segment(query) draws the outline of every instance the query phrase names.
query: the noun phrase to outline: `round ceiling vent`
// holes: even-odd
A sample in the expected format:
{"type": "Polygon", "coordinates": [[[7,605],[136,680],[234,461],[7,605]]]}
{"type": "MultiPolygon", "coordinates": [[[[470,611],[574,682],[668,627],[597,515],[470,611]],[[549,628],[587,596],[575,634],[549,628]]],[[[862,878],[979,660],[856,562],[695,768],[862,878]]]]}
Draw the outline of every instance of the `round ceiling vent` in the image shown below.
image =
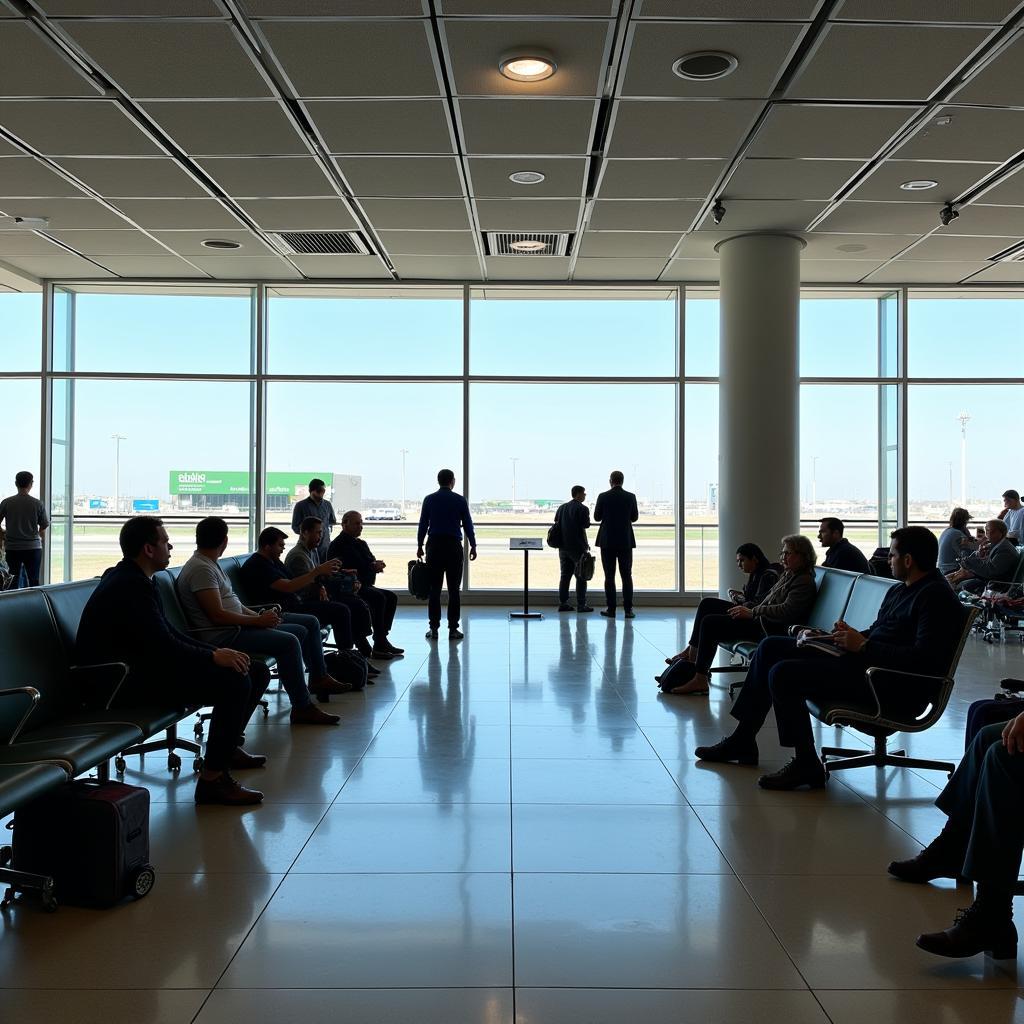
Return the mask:
{"type": "Polygon", "coordinates": [[[539,184],[545,180],[545,175],[537,171],[518,171],[509,175],[509,180],[516,184],[527,185],[539,184]]]}
{"type": "Polygon", "coordinates": [[[204,247],[215,250],[233,250],[241,248],[241,244],[236,241],[228,239],[219,239],[214,238],[202,240],[201,245],[204,247]]]}
{"type": "Polygon", "coordinates": [[[734,55],[720,51],[699,51],[685,55],[674,62],[671,68],[674,74],[686,80],[704,82],[723,78],[730,74],[738,67],[739,61],[734,55]]]}
{"type": "Polygon", "coordinates": [[[899,186],[901,190],[910,191],[921,191],[931,189],[937,187],[938,182],[930,179],[915,179],[903,182],[899,186]]]}
{"type": "Polygon", "coordinates": [[[867,251],[867,245],[854,243],[848,243],[846,244],[842,244],[836,247],[837,251],[848,253],[857,253],[867,251]]]}

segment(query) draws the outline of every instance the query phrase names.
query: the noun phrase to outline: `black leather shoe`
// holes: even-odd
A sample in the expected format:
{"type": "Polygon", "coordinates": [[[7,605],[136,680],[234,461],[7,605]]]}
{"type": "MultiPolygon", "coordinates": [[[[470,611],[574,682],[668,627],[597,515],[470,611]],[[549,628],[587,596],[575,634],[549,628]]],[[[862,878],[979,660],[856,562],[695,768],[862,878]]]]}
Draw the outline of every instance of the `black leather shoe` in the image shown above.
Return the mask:
{"type": "Polygon", "coordinates": [[[240,747],[232,753],[230,766],[232,770],[242,770],[263,768],[268,758],[264,755],[260,755],[250,754],[240,747]]]}
{"type": "Polygon", "coordinates": [[[573,610],[572,606],[567,603],[563,603],[558,606],[557,611],[560,612],[569,612],[573,610]]]}
{"type": "Polygon", "coordinates": [[[805,786],[811,789],[823,788],[826,784],[827,777],[823,767],[815,755],[806,757],[795,757],[777,772],[761,776],[758,781],[760,788],[771,790],[792,790],[805,786]]]}
{"type": "Polygon", "coordinates": [[[586,605],[578,606],[576,610],[579,613],[591,613],[595,610],[592,606],[586,605]]]}
{"type": "Polygon", "coordinates": [[[372,653],[372,648],[365,638],[359,638],[353,642],[356,650],[366,658],[370,658],[372,653]]]}
{"type": "Polygon", "coordinates": [[[464,634],[457,628],[449,628],[449,640],[454,641],[460,640],[464,639],[464,634]]]}
{"type": "Polygon", "coordinates": [[[611,618],[615,618],[615,610],[606,608],[599,613],[605,617],[611,618]]]}
{"type": "Polygon", "coordinates": [[[966,851],[964,843],[958,841],[951,835],[948,824],[933,841],[913,858],[901,861],[894,861],[889,864],[887,870],[889,874],[905,882],[922,884],[941,878],[961,879],[959,872],[963,864],[966,851]]]}
{"type": "Polygon", "coordinates": [[[387,661],[392,660],[395,656],[391,651],[384,647],[378,646],[375,645],[372,649],[370,657],[376,660],[382,660],[387,661]]]}
{"type": "Polygon", "coordinates": [[[438,640],[438,629],[434,628],[429,628],[424,636],[428,640],[438,640]]]}
{"type": "Polygon", "coordinates": [[[405,654],[404,649],[394,645],[389,641],[384,641],[383,647],[394,657],[399,657],[405,654]]]}
{"type": "Polygon", "coordinates": [[[195,797],[196,804],[217,804],[237,806],[259,804],[264,798],[263,792],[243,787],[225,771],[214,780],[197,779],[195,797]]]}
{"type": "Polygon", "coordinates": [[[624,612],[624,618],[631,619],[636,617],[635,612],[631,609],[624,612]]]}
{"type": "Polygon", "coordinates": [[[971,907],[957,911],[953,926],[943,931],[920,934],[915,942],[918,947],[932,954],[953,958],[964,958],[984,952],[996,959],[1015,960],[1017,955],[1017,931],[1012,920],[1008,915],[997,918],[985,913],[976,901],[971,907]]]}
{"type": "Polygon", "coordinates": [[[759,753],[756,740],[747,740],[734,734],[713,745],[696,747],[695,752],[697,758],[704,761],[724,763],[736,762],[742,765],[748,765],[757,766],[759,757],[759,753]]]}

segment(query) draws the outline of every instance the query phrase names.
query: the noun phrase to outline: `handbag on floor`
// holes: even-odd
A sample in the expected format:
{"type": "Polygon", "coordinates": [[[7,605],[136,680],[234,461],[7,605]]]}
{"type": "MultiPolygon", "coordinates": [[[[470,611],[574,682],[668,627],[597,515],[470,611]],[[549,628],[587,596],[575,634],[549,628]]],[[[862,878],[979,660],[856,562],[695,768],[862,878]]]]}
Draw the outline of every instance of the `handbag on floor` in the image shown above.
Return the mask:
{"type": "Polygon", "coordinates": [[[328,673],[340,682],[350,683],[354,691],[362,690],[367,685],[368,671],[366,659],[355,651],[338,651],[324,654],[325,663],[328,673]]]}
{"type": "Polygon", "coordinates": [[[696,664],[682,659],[670,664],[661,675],[658,685],[661,690],[668,691],[676,687],[681,686],[693,679],[696,674],[696,664]]]}

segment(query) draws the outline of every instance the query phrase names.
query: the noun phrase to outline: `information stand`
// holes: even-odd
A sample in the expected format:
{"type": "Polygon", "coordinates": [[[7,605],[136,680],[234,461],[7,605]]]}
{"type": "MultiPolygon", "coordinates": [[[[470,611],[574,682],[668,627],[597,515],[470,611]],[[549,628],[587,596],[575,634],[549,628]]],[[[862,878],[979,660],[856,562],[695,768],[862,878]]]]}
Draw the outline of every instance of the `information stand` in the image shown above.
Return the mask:
{"type": "Polygon", "coordinates": [[[509,539],[509,550],[522,550],[524,554],[524,576],[523,607],[522,611],[510,611],[510,619],[525,619],[538,620],[544,618],[540,612],[529,612],[529,554],[531,550],[543,550],[543,538],[515,537],[509,539]]]}

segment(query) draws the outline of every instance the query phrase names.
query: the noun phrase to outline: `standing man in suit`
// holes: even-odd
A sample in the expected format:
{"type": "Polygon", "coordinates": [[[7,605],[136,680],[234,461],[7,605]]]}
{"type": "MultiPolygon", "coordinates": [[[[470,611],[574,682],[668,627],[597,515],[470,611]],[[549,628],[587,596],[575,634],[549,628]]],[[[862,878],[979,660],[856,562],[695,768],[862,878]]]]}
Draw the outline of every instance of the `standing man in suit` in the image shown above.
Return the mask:
{"type": "Polygon", "coordinates": [[[583,554],[590,550],[586,531],[591,526],[589,510],[585,503],[586,491],[582,485],[574,485],[571,490],[571,500],[561,505],[556,512],[555,521],[559,525],[561,540],[558,548],[560,567],[559,594],[559,612],[570,611],[574,609],[569,603],[569,583],[574,575],[576,578],[576,611],[581,612],[593,612],[593,608],[586,604],[587,581],[581,576],[580,563],[583,554]]]}
{"type": "Polygon", "coordinates": [[[622,595],[625,618],[634,618],[632,570],[633,550],[636,545],[632,524],[638,520],[638,510],[636,496],[623,488],[624,474],[617,470],[611,472],[609,479],[610,489],[598,495],[593,518],[600,524],[596,544],[601,550],[601,559],[605,577],[606,608],[600,613],[605,617],[614,618],[616,607],[615,570],[617,562],[622,584],[622,595]]]}

